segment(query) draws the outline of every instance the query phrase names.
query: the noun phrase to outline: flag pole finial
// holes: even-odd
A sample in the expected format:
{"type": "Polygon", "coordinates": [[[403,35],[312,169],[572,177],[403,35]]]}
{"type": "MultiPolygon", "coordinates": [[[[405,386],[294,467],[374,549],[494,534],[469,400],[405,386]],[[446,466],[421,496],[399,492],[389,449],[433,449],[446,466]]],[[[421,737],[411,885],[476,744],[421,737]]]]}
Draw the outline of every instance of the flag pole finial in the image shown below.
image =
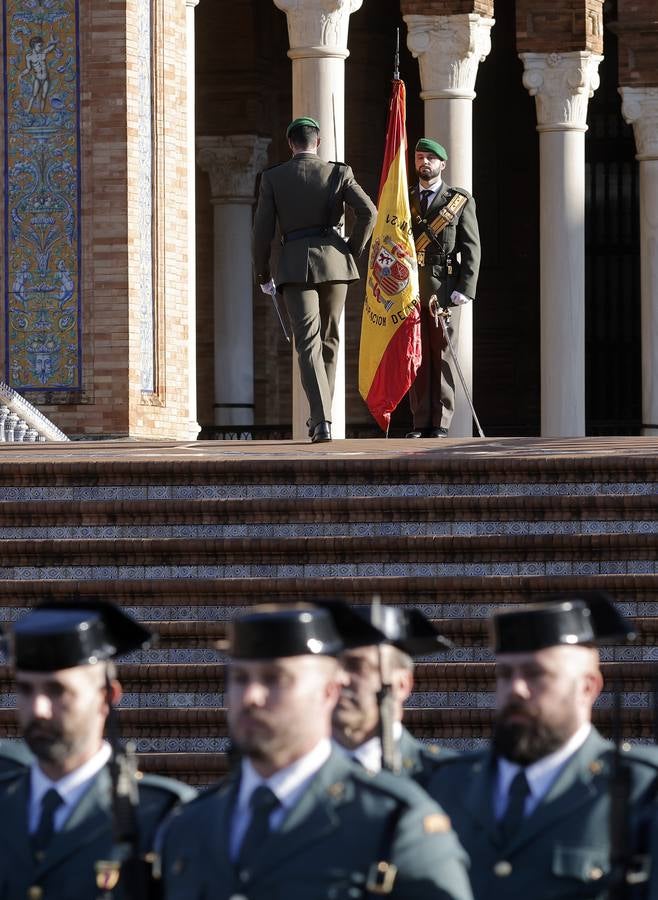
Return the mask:
{"type": "Polygon", "coordinates": [[[400,30],[398,26],[396,29],[396,43],[394,63],[394,72],[393,76],[394,80],[399,80],[399,66],[400,44],[400,30]]]}

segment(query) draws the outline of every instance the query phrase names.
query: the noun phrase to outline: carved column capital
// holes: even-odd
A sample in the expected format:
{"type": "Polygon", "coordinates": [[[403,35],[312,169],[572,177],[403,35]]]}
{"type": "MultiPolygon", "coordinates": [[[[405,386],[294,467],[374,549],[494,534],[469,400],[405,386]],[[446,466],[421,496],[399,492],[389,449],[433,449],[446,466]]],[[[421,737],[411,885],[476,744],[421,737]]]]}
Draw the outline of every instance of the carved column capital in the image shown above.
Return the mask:
{"type": "Polygon", "coordinates": [[[292,59],[314,57],[336,57],[344,59],[350,54],[347,48],[350,15],[362,6],[363,0],[274,0],[275,5],[287,15],[290,49],[287,55],[292,59]]]}
{"type": "Polygon", "coordinates": [[[476,95],[474,89],[479,63],[483,61],[491,50],[491,30],[495,20],[474,13],[446,16],[406,15],[404,19],[408,26],[407,45],[413,56],[419,59],[419,64],[422,90],[421,99],[454,98],[473,99],[476,95]]]}
{"type": "Polygon", "coordinates": [[[523,84],[536,101],[537,131],[586,131],[588,101],[601,82],[597,71],[603,56],[586,51],[575,51],[563,53],[520,53],[524,65],[523,84]]]}
{"type": "Polygon", "coordinates": [[[202,136],[197,138],[197,161],[202,170],[209,173],[212,203],[230,202],[237,203],[254,203],[254,187],[256,176],[267,163],[267,149],[272,139],[251,135],[227,135],[225,136],[202,136]]]}
{"type": "Polygon", "coordinates": [[[658,159],[658,87],[637,87],[623,86],[618,89],[622,97],[622,115],[627,123],[633,126],[637,151],[636,158],[640,160],[658,159]]]}
{"type": "Polygon", "coordinates": [[[200,0],[185,0],[186,4],[186,7],[189,7],[194,8],[199,4],[200,0]]]}

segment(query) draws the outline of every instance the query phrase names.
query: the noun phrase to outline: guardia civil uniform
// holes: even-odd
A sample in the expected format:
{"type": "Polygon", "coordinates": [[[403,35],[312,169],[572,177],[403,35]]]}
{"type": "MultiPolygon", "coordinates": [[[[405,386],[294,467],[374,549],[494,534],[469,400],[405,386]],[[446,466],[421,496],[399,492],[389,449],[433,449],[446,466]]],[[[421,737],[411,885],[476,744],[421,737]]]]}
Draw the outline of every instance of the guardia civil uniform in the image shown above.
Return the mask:
{"type": "MultiPolygon", "coordinates": [[[[612,782],[618,761],[629,770],[630,791],[627,819],[633,845],[636,841],[635,827],[654,798],[658,768],[658,752],[652,747],[615,746],[585,724],[586,737],[552,774],[545,792],[511,832],[494,813],[499,761],[491,749],[464,755],[446,762],[431,779],[426,790],[444,806],[472,862],[471,875],[474,895],[480,900],[605,900],[609,897],[611,863],[610,811],[612,782]]],[[[494,615],[495,649],[503,654],[526,653],[563,643],[591,645],[616,639],[629,629],[604,595],[593,592],[494,615]]]]}
{"type": "MultiPolygon", "coordinates": [[[[129,805],[136,827],[129,843],[115,844],[113,802],[116,798],[108,759],[117,753],[117,747],[103,746],[95,756],[99,761],[88,777],[80,779],[82,791],[71,798],[72,809],[65,808],[65,820],[58,825],[55,812],[47,825],[46,797],[60,786],[63,795],[78,769],[53,784],[40,769],[36,760],[0,781],[0,900],[138,900],[125,892],[125,860],[147,872],[147,857],[154,849],[156,833],[177,803],[195,796],[196,792],[175,780],[138,773],[133,784],[137,795],[129,805]],[[36,830],[31,830],[31,788],[40,778],[52,786],[44,795],[36,830]],[[101,868],[107,891],[98,888],[101,868]]],[[[78,666],[94,665],[145,645],[151,634],[110,603],[86,601],[68,604],[42,604],[14,625],[11,655],[17,671],[48,674],[78,666]]],[[[143,891],[139,900],[148,900],[149,895],[143,891]]],[[[144,880],[154,884],[148,873],[144,880]]]]}
{"type": "Polygon", "coordinates": [[[446,817],[415,784],[385,772],[373,776],[335,750],[278,830],[271,834],[253,866],[247,870],[238,868],[230,858],[228,840],[231,817],[240,784],[236,776],[181,810],[168,829],[164,855],[164,879],[166,900],[237,900],[244,897],[253,900],[346,900],[379,896],[367,889],[367,881],[378,887],[377,863],[384,862],[388,871],[397,871],[387,896],[401,900],[440,898],[462,900],[471,897],[464,855],[446,817]]]}
{"type": "MultiPolygon", "coordinates": [[[[418,245],[421,238],[426,242],[428,224],[437,235],[423,250],[418,250],[418,263],[421,321],[422,361],[409,393],[414,430],[425,433],[437,429],[449,429],[454,411],[456,370],[441,327],[437,325],[429,310],[430,298],[436,294],[440,307],[450,308],[451,317],[448,329],[453,345],[457,349],[461,308],[452,304],[451,295],[455,290],[471,299],[475,298],[481,257],[480,242],[475,200],[469,192],[459,187],[452,187],[442,181],[426,212],[422,214],[418,183],[409,190],[414,239],[418,245]]],[[[446,150],[434,140],[420,139],[415,148],[433,151],[440,159],[447,160],[446,150]]]]}
{"type": "MultiPolygon", "coordinates": [[[[581,900],[607,900],[610,865],[609,821],[610,811],[610,780],[615,764],[613,745],[593,729],[586,741],[566,764],[547,793],[513,836],[503,839],[493,812],[496,760],[491,751],[476,752],[449,760],[437,769],[427,788],[447,812],[460,839],[471,859],[471,878],[474,896],[480,900],[581,900]]],[[[650,802],[658,769],[658,753],[652,748],[630,747],[623,752],[632,774],[631,803],[634,811],[650,802]]]]}
{"type": "MultiPolygon", "coordinates": [[[[444,652],[453,646],[452,642],[440,633],[429,619],[419,609],[384,606],[378,603],[365,607],[353,607],[355,612],[381,633],[381,644],[389,644],[409,657],[433,655],[444,652]]],[[[392,724],[392,740],[395,751],[395,759],[391,761],[381,760],[381,740],[377,735],[360,748],[352,748],[346,752],[367,768],[378,771],[382,762],[385,768],[393,768],[396,773],[409,777],[422,787],[426,786],[438,766],[456,754],[452,751],[433,743],[422,742],[416,738],[399,721],[392,724]],[[364,760],[360,753],[361,748],[367,752],[368,760],[364,760]],[[370,759],[375,756],[372,750],[376,750],[375,765],[370,765],[370,759]]],[[[334,720],[334,736],[340,745],[340,728],[334,720]]],[[[385,701],[383,693],[380,697],[380,717],[382,713],[381,706],[385,701]]]]}
{"type": "Polygon", "coordinates": [[[6,741],[0,741],[0,779],[3,779],[5,776],[18,773],[29,766],[33,758],[27,748],[22,742],[6,741]]]}
{"type": "MultiPolygon", "coordinates": [[[[40,856],[34,853],[28,830],[27,812],[29,801],[30,776],[28,771],[18,776],[0,781],[0,900],[95,900],[102,895],[97,886],[97,863],[114,858],[112,803],[112,786],[109,768],[105,767],[100,771],[71,814],[40,856]]],[[[153,850],[158,829],[178,803],[192,798],[196,794],[192,789],[171,779],[142,774],[138,787],[137,821],[139,836],[139,852],[142,857],[153,850]]],[[[126,899],[120,876],[117,887],[107,895],[115,900],[126,899]]]]}
{"type": "MultiPolygon", "coordinates": [[[[375,206],[356,181],[350,167],[346,164],[324,161],[312,152],[301,152],[284,163],[265,170],[262,174],[253,229],[253,263],[257,281],[263,285],[273,275],[270,264],[271,245],[278,224],[282,245],[274,276],[278,289],[282,291],[291,321],[299,362],[301,379],[310,407],[309,434],[321,422],[330,422],[339,339],[338,327],[345,301],[348,284],[359,279],[356,260],[361,254],[371,234],[376,214],[375,206]],[[349,239],[343,239],[338,230],[343,218],[344,205],[354,213],[354,224],[349,239]]],[[[287,137],[300,125],[320,128],[315,120],[304,117],[292,121],[287,131],[287,137]]]]}
{"type": "MultiPolygon", "coordinates": [[[[180,810],[167,829],[163,853],[163,881],[167,900],[339,900],[387,896],[401,900],[469,900],[472,896],[467,875],[466,858],[443,811],[411,781],[383,772],[373,776],[327,743],[326,753],[300,787],[301,793],[284,806],[282,821],[264,835],[254,858],[246,865],[233,850],[241,780],[250,778],[249,764],[243,759],[239,772],[180,810]]],[[[336,655],[345,647],[337,621],[327,609],[298,604],[294,607],[254,609],[230,625],[229,654],[233,659],[253,661],[305,654],[336,655]]],[[[372,644],[376,636],[364,633],[364,644],[372,644]]],[[[299,760],[281,771],[285,774],[304,761],[299,760]]]]}

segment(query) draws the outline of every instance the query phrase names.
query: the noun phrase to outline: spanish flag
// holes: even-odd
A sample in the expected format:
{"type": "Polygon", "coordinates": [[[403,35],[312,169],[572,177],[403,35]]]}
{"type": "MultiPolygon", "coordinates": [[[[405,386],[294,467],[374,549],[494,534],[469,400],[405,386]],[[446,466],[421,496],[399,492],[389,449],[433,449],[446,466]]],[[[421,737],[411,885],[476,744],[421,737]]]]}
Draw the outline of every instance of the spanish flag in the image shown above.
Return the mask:
{"type": "Polygon", "coordinates": [[[378,212],[371,243],[360,343],[359,372],[359,391],[376,421],[384,431],[388,432],[391,414],[412,384],[421,361],[419,294],[417,261],[411,223],[406,162],[406,98],[404,82],[395,79],[388,116],[385,152],[379,191],[378,212]]]}

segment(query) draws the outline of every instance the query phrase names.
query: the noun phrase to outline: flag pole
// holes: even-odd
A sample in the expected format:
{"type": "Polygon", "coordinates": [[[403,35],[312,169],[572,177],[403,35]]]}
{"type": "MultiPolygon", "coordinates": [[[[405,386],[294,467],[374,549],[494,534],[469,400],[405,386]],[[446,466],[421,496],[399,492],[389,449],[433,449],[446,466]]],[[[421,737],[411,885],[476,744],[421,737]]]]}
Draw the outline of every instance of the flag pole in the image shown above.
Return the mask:
{"type": "Polygon", "coordinates": [[[400,29],[398,26],[396,29],[396,45],[394,61],[394,68],[393,79],[397,81],[399,78],[399,67],[400,45],[400,29]]]}

